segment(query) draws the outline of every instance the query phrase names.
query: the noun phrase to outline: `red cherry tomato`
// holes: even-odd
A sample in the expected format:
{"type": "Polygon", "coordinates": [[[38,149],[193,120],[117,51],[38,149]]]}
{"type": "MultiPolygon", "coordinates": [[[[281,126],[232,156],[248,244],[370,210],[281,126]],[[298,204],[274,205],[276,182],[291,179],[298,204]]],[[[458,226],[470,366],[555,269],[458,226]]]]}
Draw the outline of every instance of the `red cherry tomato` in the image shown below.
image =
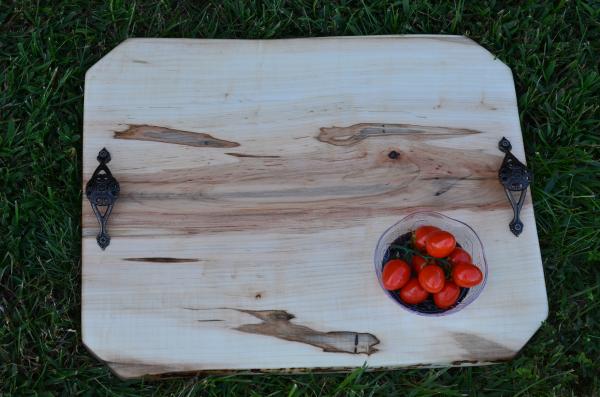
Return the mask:
{"type": "Polygon", "coordinates": [[[384,267],[382,278],[383,284],[385,289],[390,290],[397,290],[403,287],[407,283],[410,278],[411,274],[411,269],[409,265],[404,261],[399,259],[394,259],[387,262],[384,267]]]}
{"type": "Polygon", "coordinates": [[[415,273],[418,274],[425,266],[429,264],[427,260],[421,256],[417,255],[414,255],[411,261],[412,267],[415,273]]]}
{"type": "Polygon", "coordinates": [[[470,288],[475,286],[481,283],[483,279],[483,275],[480,269],[473,264],[465,263],[459,263],[453,266],[452,275],[453,281],[460,287],[470,288]]]}
{"type": "Polygon", "coordinates": [[[456,284],[451,281],[445,283],[443,290],[433,295],[434,302],[436,306],[442,309],[446,309],[450,307],[455,304],[459,296],[460,292],[460,288],[456,284]]]}
{"type": "Polygon", "coordinates": [[[417,249],[424,251],[426,247],[426,242],[428,235],[435,231],[439,231],[440,229],[436,227],[432,226],[421,226],[415,230],[414,235],[414,244],[417,249]]]}
{"type": "Polygon", "coordinates": [[[435,231],[427,236],[426,249],[428,254],[433,257],[438,258],[442,258],[447,256],[455,249],[456,245],[456,241],[453,235],[448,232],[444,231],[435,231]]]}
{"type": "Polygon", "coordinates": [[[410,304],[417,304],[421,303],[426,300],[429,295],[427,291],[423,289],[419,282],[416,278],[411,278],[406,284],[400,291],[400,297],[405,303],[410,304]]]}
{"type": "Polygon", "coordinates": [[[466,263],[472,263],[472,259],[469,253],[467,252],[463,249],[459,247],[456,247],[448,256],[448,260],[451,264],[466,263]]]}
{"type": "Polygon", "coordinates": [[[428,292],[433,293],[437,293],[443,289],[445,282],[445,275],[443,270],[440,266],[436,265],[426,265],[421,271],[418,275],[418,280],[422,287],[428,292]]]}

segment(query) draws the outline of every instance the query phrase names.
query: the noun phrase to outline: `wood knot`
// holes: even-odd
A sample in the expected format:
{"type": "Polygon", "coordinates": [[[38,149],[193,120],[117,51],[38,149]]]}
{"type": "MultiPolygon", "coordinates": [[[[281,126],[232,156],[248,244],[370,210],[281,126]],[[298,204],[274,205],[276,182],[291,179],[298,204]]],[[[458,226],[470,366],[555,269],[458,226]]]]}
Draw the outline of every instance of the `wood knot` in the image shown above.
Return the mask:
{"type": "Polygon", "coordinates": [[[401,154],[394,150],[393,150],[388,153],[388,157],[393,160],[395,160],[399,158],[401,154]]]}

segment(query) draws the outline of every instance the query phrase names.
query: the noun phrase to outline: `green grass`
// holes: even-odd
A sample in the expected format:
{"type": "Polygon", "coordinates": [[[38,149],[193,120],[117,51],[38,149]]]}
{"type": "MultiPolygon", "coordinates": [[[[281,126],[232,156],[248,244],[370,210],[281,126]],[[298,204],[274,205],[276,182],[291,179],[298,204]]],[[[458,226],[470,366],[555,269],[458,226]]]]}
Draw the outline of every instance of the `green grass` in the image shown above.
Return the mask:
{"type": "Polygon", "coordinates": [[[234,395],[407,395],[411,396],[448,395],[600,395],[600,111],[600,3],[591,1],[521,2],[354,1],[317,2],[301,1],[132,1],[110,0],[91,4],[84,0],[24,1],[0,0],[0,395],[42,394],[47,395],[234,395]],[[535,174],[533,193],[550,306],[549,319],[514,361],[495,366],[460,369],[406,370],[328,375],[203,377],[159,382],[121,382],[83,348],[80,333],[80,218],[81,136],[84,72],[126,37],[256,38],[407,33],[464,34],[476,40],[510,66],[514,74],[528,161],[535,174]]]}

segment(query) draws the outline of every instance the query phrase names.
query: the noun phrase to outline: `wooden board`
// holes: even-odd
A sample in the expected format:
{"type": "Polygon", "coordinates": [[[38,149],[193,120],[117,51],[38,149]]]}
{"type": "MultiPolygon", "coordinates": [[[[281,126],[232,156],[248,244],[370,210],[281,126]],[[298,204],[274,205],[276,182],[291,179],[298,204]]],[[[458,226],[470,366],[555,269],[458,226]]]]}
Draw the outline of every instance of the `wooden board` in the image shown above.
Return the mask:
{"type": "Polygon", "coordinates": [[[477,364],[509,359],[526,343],[547,316],[547,301],[533,210],[529,195],[523,209],[524,233],[514,238],[507,226],[513,214],[496,175],[503,158],[496,145],[503,135],[512,141],[515,156],[525,159],[511,69],[473,41],[459,36],[380,36],[254,41],[228,40],[137,39],[124,42],[87,71],[85,89],[83,183],[94,173],[97,152],[105,146],[113,156],[109,166],[121,186],[121,195],[109,220],[110,246],[103,252],[94,241],[98,228],[88,201],[82,200],[83,245],[82,332],[85,345],[123,378],[192,371],[268,371],[345,370],[366,364],[371,368],[477,364]],[[488,282],[479,299],[460,312],[440,318],[418,316],[403,310],[380,289],[374,270],[373,253],[381,233],[408,213],[424,209],[433,209],[472,225],[484,243],[489,269],[488,282]]]}

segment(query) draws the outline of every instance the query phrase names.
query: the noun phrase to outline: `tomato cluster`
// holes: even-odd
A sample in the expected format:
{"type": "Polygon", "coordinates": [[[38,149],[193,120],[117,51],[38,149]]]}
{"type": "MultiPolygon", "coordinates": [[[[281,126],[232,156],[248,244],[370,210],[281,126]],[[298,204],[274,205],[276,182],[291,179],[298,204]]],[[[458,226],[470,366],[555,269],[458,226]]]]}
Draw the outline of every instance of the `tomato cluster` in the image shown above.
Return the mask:
{"type": "Polygon", "coordinates": [[[455,237],[450,233],[433,226],[422,226],[413,231],[411,241],[406,247],[400,247],[403,251],[402,258],[391,259],[384,265],[382,279],[384,288],[391,291],[397,291],[401,300],[407,304],[414,305],[422,303],[431,296],[436,307],[443,310],[448,309],[455,305],[461,293],[461,288],[470,288],[482,283],[483,275],[480,269],[472,263],[472,259],[469,253],[457,245],[455,237]]]}

